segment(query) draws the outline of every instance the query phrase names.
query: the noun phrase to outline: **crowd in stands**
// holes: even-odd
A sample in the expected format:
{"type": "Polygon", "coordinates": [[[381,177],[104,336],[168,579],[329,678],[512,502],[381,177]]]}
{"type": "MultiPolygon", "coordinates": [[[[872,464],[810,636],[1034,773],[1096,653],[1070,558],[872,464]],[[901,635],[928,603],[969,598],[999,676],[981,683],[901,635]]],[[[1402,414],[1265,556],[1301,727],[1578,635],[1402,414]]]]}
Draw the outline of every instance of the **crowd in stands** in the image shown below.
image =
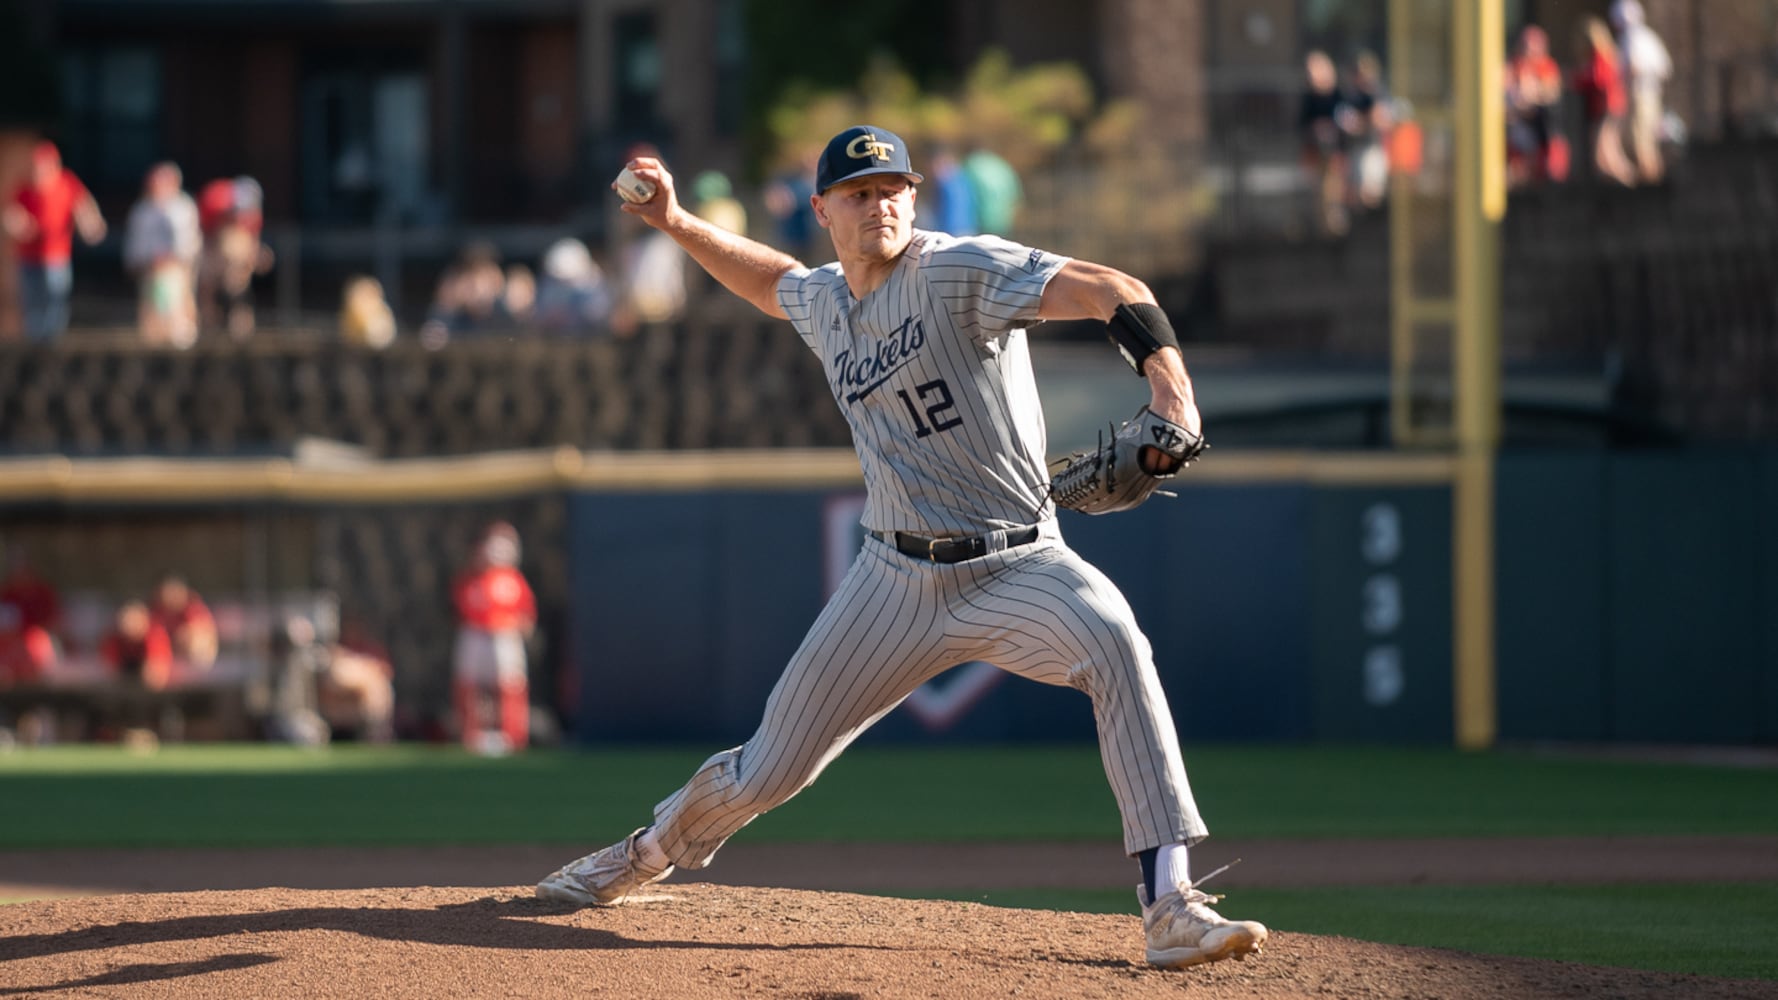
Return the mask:
{"type": "MultiPolygon", "coordinates": [[[[572,337],[631,336],[646,326],[673,322],[684,314],[693,295],[683,251],[665,235],[627,216],[620,216],[607,271],[586,243],[575,237],[563,237],[546,248],[535,271],[526,262],[503,262],[494,246],[478,242],[466,246],[441,277],[420,334],[422,342],[435,347],[452,339],[525,330],[572,337]]],[[[717,170],[699,173],[681,196],[694,212],[729,231],[748,232],[748,217],[727,176],[717,170]]],[[[644,144],[631,148],[625,156],[661,156],[660,149],[644,144]]]]}
{"type": "MultiPolygon", "coordinates": [[[[124,597],[89,650],[70,640],[65,627],[61,596],[56,586],[39,573],[24,549],[16,546],[8,555],[6,576],[0,584],[0,690],[56,686],[60,683],[110,682],[126,694],[113,717],[89,720],[98,735],[142,740],[155,724],[148,714],[152,699],[141,697],[205,675],[215,664],[219,647],[216,621],[207,604],[179,574],[165,573],[147,595],[124,597]]],[[[39,709],[25,712],[19,724],[32,742],[52,742],[60,728],[49,712],[39,709]]]]}
{"type": "Polygon", "coordinates": [[[397,733],[395,672],[391,655],[357,614],[296,602],[227,597],[218,612],[179,572],[164,572],[146,592],[106,594],[102,612],[88,592],[77,593],[68,611],[56,582],[40,572],[22,543],[10,545],[0,586],[0,748],[92,739],[151,750],[167,739],[185,739],[190,702],[178,699],[181,692],[226,690],[240,697],[246,729],[216,735],[316,747],[344,737],[376,744],[404,738],[451,738],[476,754],[520,752],[540,737],[533,720],[530,649],[537,637],[539,601],[520,565],[520,536],[512,522],[498,518],[481,526],[450,585],[449,612],[457,630],[449,662],[426,668],[448,678],[449,704],[412,707],[397,733]]]}
{"type": "MultiPolygon", "coordinates": [[[[1648,24],[1640,0],[1613,0],[1607,20],[1592,16],[1582,19],[1575,40],[1573,65],[1566,75],[1552,51],[1547,31],[1528,23],[1515,36],[1503,76],[1508,181],[1514,188],[1566,180],[1570,177],[1573,154],[1562,110],[1565,93],[1576,98],[1590,176],[1625,186],[1659,183],[1665,172],[1663,144],[1677,139],[1681,128],[1664,105],[1664,89],[1673,65],[1663,40],[1648,24]]],[[[1391,95],[1376,55],[1360,51],[1344,74],[1327,52],[1315,49],[1306,55],[1298,116],[1299,139],[1317,229],[1330,235],[1346,232],[1351,214],[1382,206],[1390,171],[1410,172],[1418,164],[1420,132],[1411,120],[1412,109],[1391,95]]]]}
{"type": "Polygon", "coordinates": [[[334,639],[325,638],[309,615],[293,613],[278,617],[266,638],[267,655],[258,669],[247,663],[219,664],[222,639],[216,614],[180,573],[164,573],[147,594],[120,594],[102,627],[92,636],[68,627],[58,587],[39,572],[22,546],[8,552],[4,578],[0,580],[0,745],[41,745],[68,739],[118,741],[139,749],[157,747],[162,737],[181,738],[187,725],[178,700],[161,696],[199,687],[232,690],[244,698],[248,688],[258,686],[261,705],[250,734],[271,740],[315,745],[347,733],[366,742],[385,742],[395,737],[393,670],[387,654],[352,621],[334,639]]]}
{"type": "Polygon", "coordinates": [[[1569,179],[1574,149],[1559,114],[1565,87],[1571,88],[1579,104],[1584,160],[1594,178],[1625,186],[1660,183],[1666,173],[1663,145],[1678,139],[1682,127],[1666,108],[1663,91],[1673,71],[1672,59],[1661,37],[1648,25],[1640,0],[1613,0],[1608,21],[1591,15],[1580,21],[1571,71],[1565,75],[1551,51],[1548,35],[1539,25],[1525,25],[1517,36],[1505,73],[1509,183],[1520,187],[1569,179]]]}
{"type": "Polygon", "coordinates": [[[1413,172],[1419,164],[1419,127],[1407,118],[1408,109],[1394,98],[1385,82],[1380,59],[1370,51],[1359,52],[1344,77],[1328,53],[1314,49],[1305,58],[1305,85],[1299,101],[1298,123],[1302,160],[1308,179],[1315,225],[1321,232],[1336,235],[1346,232],[1352,213],[1377,210],[1384,204],[1390,172],[1413,172]]]}
{"type": "MultiPolygon", "coordinates": [[[[262,189],[252,177],[219,178],[207,184],[196,199],[186,192],[180,167],[163,161],[146,171],[141,195],[128,214],[122,235],[121,262],[137,288],[137,326],[145,343],[182,348],[192,346],[201,330],[225,331],[238,340],[252,334],[255,324],[251,279],[271,269],[273,256],[263,239],[262,189]]],[[[20,288],[20,326],[27,339],[40,343],[58,338],[68,328],[73,285],[73,246],[76,237],[89,245],[101,242],[109,230],[101,210],[77,174],[62,162],[60,149],[46,139],[34,145],[29,174],[15,191],[0,193],[0,230],[14,244],[20,288]]]]}
{"type": "MultiPolygon", "coordinates": [[[[406,328],[423,345],[435,348],[454,340],[529,333],[570,337],[630,337],[647,326],[675,322],[708,289],[677,246],[663,234],[616,212],[609,232],[597,243],[566,233],[533,257],[506,258],[494,243],[479,239],[465,243],[440,271],[423,312],[405,324],[382,281],[368,273],[349,274],[342,282],[334,329],[342,342],[372,350],[391,346],[406,328]]],[[[250,175],[215,178],[190,192],[179,164],[165,160],[146,170],[140,191],[118,235],[121,266],[136,290],[135,323],[143,343],[183,350],[210,336],[243,342],[256,332],[255,283],[277,266],[265,237],[264,190],[250,175]]],[[[68,330],[75,240],[94,246],[108,239],[107,221],[91,195],[51,140],[37,143],[30,174],[14,191],[0,193],[0,222],[19,259],[20,327],[31,342],[50,342],[68,330]]],[[[756,236],[818,265],[830,250],[812,215],[813,159],[806,157],[770,178],[759,193],[765,214],[756,228],[727,174],[711,169],[695,174],[679,195],[690,210],[726,229],[756,236]]],[[[1010,234],[1022,195],[1018,173],[988,150],[972,149],[965,158],[942,146],[933,153],[944,167],[922,213],[926,224],[963,234],[987,232],[1010,234]]],[[[639,144],[625,151],[624,158],[663,155],[653,145],[639,144]]],[[[0,315],[0,338],[11,332],[0,315]]]]}

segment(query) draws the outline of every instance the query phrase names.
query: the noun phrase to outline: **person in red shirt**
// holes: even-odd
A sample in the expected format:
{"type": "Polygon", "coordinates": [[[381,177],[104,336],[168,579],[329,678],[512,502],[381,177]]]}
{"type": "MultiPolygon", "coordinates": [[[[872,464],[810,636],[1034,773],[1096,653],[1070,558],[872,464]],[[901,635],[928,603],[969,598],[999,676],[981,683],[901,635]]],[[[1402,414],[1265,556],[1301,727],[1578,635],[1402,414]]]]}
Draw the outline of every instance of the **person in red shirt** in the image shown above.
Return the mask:
{"type": "Polygon", "coordinates": [[[61,619],[59,596],[54,586],[38,575],[21,548],[9,552],[6,576],[0,583],[0,682],[27,683],[42,679],[59,661],[58,635],[61,619]]]}
{"type": "Polygon", "coordinates": [[[1572,78],[1575,90],[1581,98],[1592,144],[1593,163],[1598,174],[1627,186],[1635,184],[1635,172],[1624,147],[1624,123],[1630,105],[1623,81],[1618,48],[1609,28],[1603,20],[1589,16],[1582,22],[1581,65],[1572,78]]]}
{"type": "Polygon", "coordinates": [[[196,280],[200,325],[207,330],[225,329],[236,341],[252,334],[256,324],[252,288],[253,277],[269,270],[273,262],[272,250],[262,242],[263,220],[263,192],[257,181],[248,176],[213,180],[200,190],[197,205],[203,248],[198,261],[196,280]]]}
{"type": "Polygon", "coordinates": [[[1533,182],[1566,180],[1569,165],[1566,140],[1559,132],[1554,118],[1562,95],[1562,71],[1550,53],[1547,32],[1535,25],[1527,25],[1520,31],[1518,49],[1506,68],[1509,181],[1517,186],[1533,182]]]}
{"type": "Polygon", "coordinates": [[[0,226],[14,243],[17,260],[23,331],[31,341],[45,341],[57,337],[67,328],[72,280],[72,247],[75,233],[91,245],[105,237],[106,224],[96,202],[78,177],[63,165],[58,148],[50,141],[41,141],[33,148],[30,178],[0,207],[0,226]]]}
{"type": "Polygon", "coordinates": [[[217,628],[212,612],[182,577],[176,574],[166,574],[157,584],[150,610],[155,623],[162,628],[170,639],[173,656],[178,663],[188,669],[200,672],[209,669],[215,662],[218,650],[217,628]]]}
{"type": "Polygon", "coordinates": [[[158,746],[159,737],[154,724],[155,705],[150,693],[164,689],[172,682],[174,667],[171,641],[165,629],[155,622],[147,602],[131,599],[118,607],[112,626],[102,638],[99,650],[101,662],[112,676],[121,682],[121,695],[116,722],[122,726],[121,738],[125,744],[137,749],[150,749],[158,746]]]}
{"type": "Polygon", "coordinates": [[[529,702],[525,643],[536,624],[535,596],[518,568],[520,552],[519,533],[507,522],[495,522],[485,530],[469,566],[458,576],[452,592],[459,625],[454,658],[454,699],[463,742],[476,752],[499,753],[524,748],[529,738],[529,702]],[[487,730],[491,715],[497,715],[497,729],[487,730]],[[491,713],[483,708],[490,700],[496,709],[491,713]]]}
{"type": "Polygon", "coordinates": [[[150,690],[164,689],[171,682],[173,673],[172,643],[165,629],[155,621],[147,604],[139,600],[130,600],[119,607],[113,625],[101,642],[100,653],[105,666],[114,676],[137,683],[150,690]]]}

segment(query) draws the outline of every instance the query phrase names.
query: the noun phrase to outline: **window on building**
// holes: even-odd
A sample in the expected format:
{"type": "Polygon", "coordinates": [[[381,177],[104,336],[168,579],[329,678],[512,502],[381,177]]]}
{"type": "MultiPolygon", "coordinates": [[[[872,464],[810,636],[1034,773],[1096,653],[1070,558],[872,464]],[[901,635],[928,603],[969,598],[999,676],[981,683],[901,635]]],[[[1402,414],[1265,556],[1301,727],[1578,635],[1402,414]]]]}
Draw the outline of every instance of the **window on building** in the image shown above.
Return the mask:
{"type": "Polygon", "coordinates": [[[431,150],[429,86],[420,72],[359,66],[330,68],[308,74],[302,86],[302,213],[312,220],[360,223],[386,218],[410,222],[429,221],[438,210],[428,179],[431,150]]]}
{"type": "Polygon", "coordinates": [[[1327,52],[1344,68],[1359,51],[1384,52],[1387,38],[1387,0],[1303,0],[1301,41],[1304,50],[1319,49],[1327,52]]]}
{"type": "Polygon", "coordinates": [[[62,65],[65,114],[61,139],[64,158],[99,196],[133,196],[147,170],[162,154],[160,143],[161,69],[159,53],[145,47],[109,46],[67,50],[62,65]]]}
{"type": "Polygon", "coordinates": [[[718,135],[731,136],[738,134],[742,126],[745,108],[745,65],[746,47],[745,24],[745,0],[719,0],[717,11],[717,33],[715,41],[715,58],[714,129],[718,135]]]}
{"type": "Polygon", "coordinates": [[[652,133],[658,123],[658,104],[662,75],[662,55],[660,51],[656,17],[652,12],[633,12],[620,15],[613,20],[614,45],[615,97],[614,114],[615,124],[620,131],[636,135],[652,133]]]}

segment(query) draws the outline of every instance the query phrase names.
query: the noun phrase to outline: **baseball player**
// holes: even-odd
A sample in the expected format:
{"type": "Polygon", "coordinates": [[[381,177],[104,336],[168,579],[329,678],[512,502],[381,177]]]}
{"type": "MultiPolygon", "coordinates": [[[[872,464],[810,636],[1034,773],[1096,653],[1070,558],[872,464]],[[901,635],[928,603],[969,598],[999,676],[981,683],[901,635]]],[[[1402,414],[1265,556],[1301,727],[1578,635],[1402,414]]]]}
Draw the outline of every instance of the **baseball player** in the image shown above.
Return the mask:
{"type": "Polygon", "coordinates": [[[1142,863],[1141,901],[1149,962],[1173,968],[1258,952],[1268,933],[1259,922],[1224,920],[1190,878],[1186,848],[1208,835],[1189,788],[1172,719],[1145,639],[1117,587],[1064,544],[1054,514],[1059,503],[1173,473],[1201,448],[1200,419],[1175,337],[1146,284],[1120,271],[986,236],[962,238],[914,228],[917,181],[904,140],[882,128],[855,125],[832,138],[820,157],[811,205],[838,258],[814,271],[776,250],[701,221],[678,202],[672,176],[657,159],[632,159],[615,187],[628,203],[622,209],[669,235],[725,287],[769,315],[788,320],[820,359],[853,435],[867,487],[865,546],[773,688],[758,729],[744,745],[714,755],[654,810],[654,823],[547,876],[535,889],[545,899],[582,905],[616,903],[678,868],[703,869],[730,835],[809,785],[854,739],[926,681],[961,662],[983,660],[1035,681],[1078,688],[1092,699],[1103,761],[1121,813],[1125,849],[1142,863]],[[1046,435],[1024,328],[1038,320],[1108,320],[1111,337],[1150,383],[1153,403],[1107,448],[1053,477],[1045,465],[1046,435]]]}
{"type": "Polygon", "coordinates": [[[509,522],[495,521],[486,528],[470,563],[453,583],[453,601],[460,621],[453,659],[453,697],[464,746],[479,753],[497,754],[525,749],[529,736],[529,696],[525,643],[536,624],[536,597],[519,568],[521,548],[518,532],[509,522]]]}

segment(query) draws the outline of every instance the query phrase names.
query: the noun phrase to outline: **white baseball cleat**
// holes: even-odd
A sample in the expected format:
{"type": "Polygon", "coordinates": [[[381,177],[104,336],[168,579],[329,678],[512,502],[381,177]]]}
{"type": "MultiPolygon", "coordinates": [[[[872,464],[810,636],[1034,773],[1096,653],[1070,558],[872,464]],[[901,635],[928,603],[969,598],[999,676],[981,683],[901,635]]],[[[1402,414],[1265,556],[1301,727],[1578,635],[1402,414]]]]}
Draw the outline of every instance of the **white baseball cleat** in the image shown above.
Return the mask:
{"type": "Polygon", "coordinates": [[[670,864],[658,870],[644,866],[636,846],[636,839],[644,830],[639,829],[623,840],[563,866],[536,885],[535,894],[541,899],[584,906],[616,904],[642,887],[665,878],[675,867],[670,864]]]}
{"type": "Polygon", "coordinates": [[[1212,910],[1209,905],[1223,898],[1197,889],[1188,884],[1166,893],[1151,904],[1145,887],[1137,886],[1146,939],[1146,958],[1149,963],[1164,968],[1180,968],[1230,958],[1244,959],[1248,954],[1258,953],[1268,936],[1267,927],[1255,921],[1230,921],[1212,910]]]}

